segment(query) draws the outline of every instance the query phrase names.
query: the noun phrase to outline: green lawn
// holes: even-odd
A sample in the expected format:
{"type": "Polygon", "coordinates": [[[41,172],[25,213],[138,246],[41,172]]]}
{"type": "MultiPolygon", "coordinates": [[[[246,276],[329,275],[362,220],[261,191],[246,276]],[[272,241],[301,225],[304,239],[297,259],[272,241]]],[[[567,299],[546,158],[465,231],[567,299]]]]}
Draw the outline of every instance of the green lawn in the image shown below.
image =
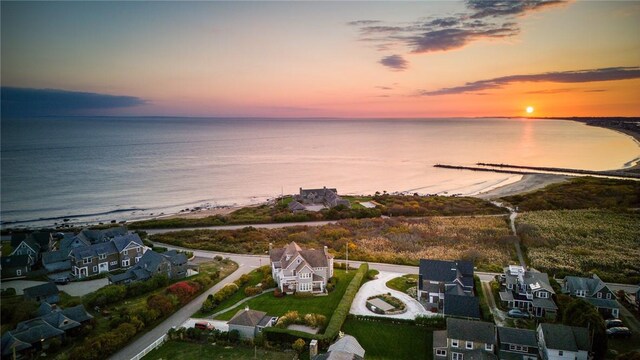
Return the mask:
{"type": "Polygon", "coordinates": [[[343,326],[342,331],[347,334],[354,336],[365,350],[365,358],[369,360],[382,359],[409,359],[413,360],[422,359],[432,360],[433,330],[413,325],[399,324],[394,324],[382,321],[378,322],[348,319],[343,326]]]}
{"type": "Polygon", "coordinates": [[[406,274],[401,277],[397,277],[388,281],[386,284],[387,287],[406,293],[407,289],[417,286],[418,274],[406,274]],[[416,281],[413,282],[407,281],[411,279],[416,281]]]}
{"type": "MultiPolygon", "coordinates": [[[[291,310],[297,310],[300,314],[315,313],[321,314],[330,319],[334,311],[341,299],[349,283],[355,274],[355,270],[351,271],[347,274],[342,270],[334,270],[334,276],[339,279],[335,290],[326,296],[318,296],[306,298],[300,298],[290,295],[280,298],[274,297],[273,293],[269,292],[250,300],[241,306],[248,305],[250,309],[264,311],[273,316],[280,316],[291,310]]],[[[235,315],[239,308],[235,308],[217,316],[216,319],[223,320],[228,320],[235,315]]]]}
{"type": "Polygon", "coordinates": [[[256,354],[258,359],[268,360],[293,359],[294,353],[289,353],[270,351],[261,348],[257,348],[257,355],[253,349],[242,347],[226,347],[207,344],[200,344],[177,341],[169,341],[159,348],[146,355],[143,359],[148,360],[166,360],[170,359],[172,360],[211,359],[255,359],[256,354]]]}
{"type": "Polygon", "coordinates": [[[249,282],[238,289],[239,290],[226,300],[224,301],[212,311],[206,312],[201,312],[199,309],[192,317],[200,318],[205,317],[218,312],[227,308],[235,304],[239,301],[247,297],[244,292],[245,288],[250,286],[254,286],[261,282],[263,276],[261,272],[257,269],[249,273],[250,278],[249,282]]]}

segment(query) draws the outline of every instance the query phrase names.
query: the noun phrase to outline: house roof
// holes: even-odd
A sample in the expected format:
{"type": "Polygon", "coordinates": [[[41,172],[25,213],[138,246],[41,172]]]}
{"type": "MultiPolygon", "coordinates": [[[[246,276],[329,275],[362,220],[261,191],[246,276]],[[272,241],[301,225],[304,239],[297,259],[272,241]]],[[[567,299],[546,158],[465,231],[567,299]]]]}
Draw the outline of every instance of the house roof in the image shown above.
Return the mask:
{"type": "Polygon", "coordinates": [[[80,323],[93,319],[92,315],[88,313],[84,307],[85,306],[81,304],[76,306],[63,309],[62,312],[68,318],[80,323]]]}
{"type": "Polygon", "coordinates": [[[598,298],[594,298],[590,297],[592,298],[584,298],[584,300],[590,303],[596,307],[597,308],[617,309],[621,308],[617,300],[611,299],[598,298]]]}
{"type": "Polygon", "coordinates": [[[557,306],[552,299],[548,298],[535,298],[531,300],[533,306],[537,308],[542,308],[546,309],[557,310],[558,308],[557,306]]]}
{"type": "Polygon", "coordinates": [[[306,209],[304,205],[297,201],[292,201],[288,204],[288,208],[293,211],[301,211],[306,209]]]}
{"type": "Polygon", "coordinates": [[[66,260],[68,260],[69,251],[58,250],[56,251],[52,251],[43,253],[42,256],[42,261],[44,265],[52,264],[58,262],[62,262],[66,260]]]}
{"type": "Polygon", "coordinates": [[[493,344],[495,341],[495,325],[492,323],[469,320],[458,319],[449,317],[451,318],[447,318],[447,330],[448,338],[469,341],[493,344]]]}
{"type": "Polygon", "coordinates": [[[501,291],[500,293],[499,291],[500,300],[503,301],[512,301],[514,300],[513,293],[512,291],[501,291]]]}
{"type": "Polygon", "coordinates": [[[28,326],[24,326],[20,329],[10,331],[13,336],[19,340],[26,343],[33,344],[39,342],[43,339],[47,339],[58,336],[64,334],[64,331],[56,328],[49,324],[45,321],[41,319],[35,319],[29,322],[28,326]]]}
{"type": "Polygon", "coordinates": [[[80,246],[75,248],[71,250],[71,255],[78,260],[85,258],[94,257],[98,256],[100,254],[107,254],[105,255],[115,254],[118,252],[112,241],[111,242],[98,243],[86,246],[80,246]]]}
{"type": "Polygon", "coordinates": [[[480,349],[473,349],[475,350],[467,351],[463,351],[464,355],[464,359],[469,360],[497,360],[497,356],[494,353],[490,352],[480,349]]]}
{"type": "Polygon", "coordinates": [[[112,240],[118,252],[120,252],[126,248],[129,244],[133,242],[139,246],[143,246],[143,242],[142,241],[137,233],[133,233],[131,234],[121,235],[115,236],[112,240]]]}
{"type": "Polygon", "coordinates": [[[323,250],[303,250],[296,242],[291,242],[283,248],[273,249],[270,252],[270,256],[271,262],[280,263],[280,267],[287,268],[295,259],[299,254],[305,262],[312,268],[321,267],[328,267],[328,260],[332,256],[323,250]]]}
{"type": "Polygon", "coordinates": [[[32,237],[28,236],[26,238],[22,240],[19,245],[14,248],[16,248],[23,244],[23,243],[35,252],[39,254],[41,247],[39,243],[35,241],[32,237]]]}
{"type": "Polygon", "coordinates": [[[604,288],[606,288],[606,284],[596,275],[594,274],[592,278],[581,277],[573,276],[566,276],[564,290],[570,294],[574,294],[576,290],[584,290],[588,296],[592,296],[604,288]]]}
{"type": "Polygon", "coordinates": [[[458,295],[462,295],[462,296],[466,295],[464,291],[464,289],[460,284],[456,283],[452,286],[450,286],[446,288],[445,294],[458,295]]]}
{"type": "Polygon", "coordinates": [[[43,284],[27,288],[23,290],[24,295],[31,298],[54,295],[58,295],[59,291],[57,287],[54,283],[48,282],[43,284]]]}
{"type": "Polygon", "coordinates": [[[550,292],[550,293],[555,294],[555,292],[551,286],[547,274],[535,271],[526,271],[524,274],[524,282],[528,287],[534,291],[536,291],[539,289],[543,289],[550,292]]]}
{"type": "Polygon", "coordinates": [[[344,335],[344,336],[329,346],[328,352],[343,352],[349,354],[354,354],[363,358],[364,358],[365,352],[364,348],[360,345],[356,338],[350,335],[344,335]]]}
{"type": "Polygon", "coordinates": [[[536,331],[525,329],[521,329],[505,327],[497,327],[499,341],[501,344],[504,343],[527,346],[537,348],[538,346],[536,335],[536,331]]]}
{"type": "Polygon", "coordinates": [[[538,326],[542,331],[545,343],[547,348],[559,350],[571,351],[575,352],[579,350],[586,351],[590,351],[591,348],[590,343],[588,330],[586,328],[578,327],[574,327],[558,324],[543,323],[538,326]]]}
{"type": "Polygon", "coordinates": [[[266,315],[266,313],[261,311],[251,310],[247,308],[238,311],[228,322],[229,325],[249,326],[253,327],[259,324],[266,315]]]}
{"type": "Polygon", "coordinates": [[[443,311],[445,315],[450,316],[469,318],[476,319],[480,319],[479,301],[477,297],[466,295],[455,295],[446,293],[444,296],[444,307],[443,311]]]}
{"type": "Polygon", "coordinates": [[[436,260],[428,259],[421,259],[420,262],[419,273],[422,277],[423,281],[426,280],[442,282],[452,282],[457,279],[461,279],[464,277],[470,277],[470,283],[468,279],[465,285],[473,283],[473,263],[461,260],[455,261],[436,260]]]}
{"type": "Polygon", "coordinates": [[[43,316],[48,314],[52,312],[54,308],[54,306],[46,302],[42,302],[39,307],[37,311],[38,316],[43,316]]]}
{"type": "Polygon", "coordinates": [[[442,348],[447,347],[447,331],[445,330],[440,330],[436,331],[433,331],[433,347],[436,348],[442,348]]]}
{"type": "Polygon", "coordinates": [[[29,255],[12,255],[10,256],[5,256],[0,258],[0,263],[2,268],[9,268],[24,267],[29,265],[29,255]]]}
{"type": "Polygon", "coordinates": [[[69,318],[59,311],[55,311],[41,317],[40,318],[45,321],[49,324],[61,330],[66,331],[70,329],[78,327],[82,324],[69,318]]]}
{"type": "Polygon", "coordinates": [[[13,353],[14,347],[17,352],[30,348],[31,346],[30,344],[20,340],[15,337],[11,332],[12,331],[7,331],[2,335],[1,342],[2,355],[4,356],[9,355],[13,353]]]}

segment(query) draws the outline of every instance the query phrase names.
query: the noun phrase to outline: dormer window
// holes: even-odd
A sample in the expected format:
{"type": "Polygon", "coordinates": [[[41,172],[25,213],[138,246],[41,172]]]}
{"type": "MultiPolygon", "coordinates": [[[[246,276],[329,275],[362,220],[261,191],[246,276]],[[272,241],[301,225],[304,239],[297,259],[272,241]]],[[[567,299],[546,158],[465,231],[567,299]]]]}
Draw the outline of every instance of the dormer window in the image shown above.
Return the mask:
{"type": "Polygon", "coordinates": [[[466,341],[466,349],[473,349],[473,342],[471,341],[466,341]]]}
{"type": "Polygon", "coordinates": [[[106,259],[106,254],[99,254],[98,257],[99,260],[103,260],[106,259]]]}

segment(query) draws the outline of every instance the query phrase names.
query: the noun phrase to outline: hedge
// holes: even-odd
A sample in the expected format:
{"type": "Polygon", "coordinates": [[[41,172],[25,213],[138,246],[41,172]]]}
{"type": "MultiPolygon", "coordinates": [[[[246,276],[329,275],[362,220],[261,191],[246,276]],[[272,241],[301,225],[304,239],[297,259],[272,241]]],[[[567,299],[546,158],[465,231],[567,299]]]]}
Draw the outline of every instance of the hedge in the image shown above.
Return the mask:
{"type": "Polygon", "coordinates": [[[357,315],[349,314],[347,318],[351,319],[365,321],[378,322],[382,322],[396,324],[400,324],[413,325],[421,327],[431,328],[435,330],[442,329],[446,329],[446,319],[442,316],[431,316],[431,317],[419,315],[414,319],[409,319],[393,318],[373,316],[363,315],[357,315]]]}
{"type": "Polygon", "coordinates": [[[271,327],[265,328],[263,332],[266,340],[277,342],[282,342],[291,343],[300,338],[310,340],[316,339],[320,342],[321,346],[327,347],[338,334],[347,317],[353,301],[359,289],[366,279],[366,276],[369,269],[367,263],[362,263],[349,284],[341,300],[337,306],[326,328],[324,334],[311,334],[304,332],[294,330],[271,327]]]}

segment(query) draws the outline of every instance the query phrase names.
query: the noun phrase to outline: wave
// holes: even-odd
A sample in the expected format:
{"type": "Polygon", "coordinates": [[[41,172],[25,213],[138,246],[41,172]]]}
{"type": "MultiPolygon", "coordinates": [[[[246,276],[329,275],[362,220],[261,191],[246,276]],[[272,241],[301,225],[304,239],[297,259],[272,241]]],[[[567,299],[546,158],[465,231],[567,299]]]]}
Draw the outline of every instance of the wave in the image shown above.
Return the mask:
{"type": "Polygon", "coordinates": [[[83,218],[101,216],[122,213],[138,211],[147,211],[143,208],[127,208],[125,209],[119,209],[103,212],[92,213],[84,214],[72,214],[61,216],[50,217],[33,219],[26,220],[4,221],[0,221],[0,225],[20,224],[41,221],[51,221],[68,219],[75,218],[83,218]]]}

